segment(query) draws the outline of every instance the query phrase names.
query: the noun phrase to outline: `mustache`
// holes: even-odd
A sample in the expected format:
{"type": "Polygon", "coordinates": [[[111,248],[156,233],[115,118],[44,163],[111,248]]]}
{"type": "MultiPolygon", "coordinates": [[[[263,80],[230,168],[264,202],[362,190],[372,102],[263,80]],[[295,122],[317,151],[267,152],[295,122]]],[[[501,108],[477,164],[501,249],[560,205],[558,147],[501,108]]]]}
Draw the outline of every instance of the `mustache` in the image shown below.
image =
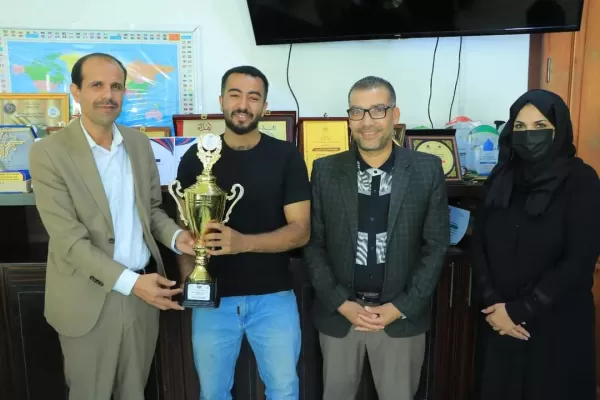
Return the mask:
{"type": "Polygon", "coordinates": [[[116,107],[118,106],[118,103],[113,100],[109,100],[105,101],[102,101],[94,103],[94,106],[97,107],[111,106],[116,107]]]}
{"type": "Polygon", "coordinates": [[[236,114],[245,114],[247,115],[251,118],[255,117],[254,116],[249,110],[245,109],[237,109],[231,112],[231,117],[232,117],[236,114]]]}

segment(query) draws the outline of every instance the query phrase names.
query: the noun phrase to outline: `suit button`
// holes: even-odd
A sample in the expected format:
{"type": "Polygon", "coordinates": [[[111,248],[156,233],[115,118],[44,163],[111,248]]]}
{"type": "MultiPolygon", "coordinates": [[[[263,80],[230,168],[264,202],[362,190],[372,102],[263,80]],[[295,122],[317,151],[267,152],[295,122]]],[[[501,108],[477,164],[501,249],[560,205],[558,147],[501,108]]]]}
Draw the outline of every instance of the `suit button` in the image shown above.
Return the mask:
{"type": "Polygon", "coordinates": [[[115,239],[113,238],[109,238],[108,242],[111,244],[114,244],[115,243],[115,239]]]}

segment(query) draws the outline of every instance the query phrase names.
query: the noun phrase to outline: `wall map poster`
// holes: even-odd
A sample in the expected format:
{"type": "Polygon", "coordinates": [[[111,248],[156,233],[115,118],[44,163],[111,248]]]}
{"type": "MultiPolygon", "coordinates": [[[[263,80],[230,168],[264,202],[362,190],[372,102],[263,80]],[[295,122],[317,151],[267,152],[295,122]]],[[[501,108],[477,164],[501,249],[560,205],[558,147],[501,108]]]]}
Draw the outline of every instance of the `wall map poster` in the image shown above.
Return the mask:
{"type": "MultiPolygon", "coordinates": [[[[71,82],[71,70],[75,62],[84,55],[94,52],[108,53],[121,61],[127,70],[126,91],[122,113],[117,122],[130,126],[171,126],[173,114],[193,113],[198,106],[196,97],[200,63],[197,52],[198,32],[118,31],[31,30],[22,29],[0,29],[0,93],[68,93],[71,82]]],[[[71,99],[71,113],[76,113],[78,106],[71,99]]]]}

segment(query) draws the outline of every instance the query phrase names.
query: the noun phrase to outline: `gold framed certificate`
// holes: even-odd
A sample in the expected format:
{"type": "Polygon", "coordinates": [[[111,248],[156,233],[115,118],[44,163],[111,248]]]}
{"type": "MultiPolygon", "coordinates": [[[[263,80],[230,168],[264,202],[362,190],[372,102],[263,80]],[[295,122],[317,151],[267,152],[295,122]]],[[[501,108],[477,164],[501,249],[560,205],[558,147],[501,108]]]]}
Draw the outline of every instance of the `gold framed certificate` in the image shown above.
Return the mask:
{"type": "MultiPolygon", "coordinates": [[[[225,131],[226,126],[223,114],[180,114],[173,116],[173,122],[176,136],[190,137],[199,136],[200,134],[210,132],[219,135],[225,131]]],[[[295,142],[296,121],[296,111],[271,111],[267,110],[261,119],[258,126],[259,131],[275,138],[291,142],[295,142]]]]}
{"type": "Polygon", "coordinates": [[[406,141],[408,148],[413,150],[438,156],[442,161],[442,165],[446,181],[462,181],[462,176],[456,142],[456,138],[452,136],[423,135],[421,136],[415,135],[407,137],[406,141]]]}
{"type": "Polygon", "coordinates": [[[328,117],[324,118],[300,118],[298,125],[298,145],[304,157],[310,177],[313,163],[317,159],[329,155],[338,153],[349,150],[350,142],[350,135],[347,117],[328,117]]]}
{"type": "Polygon", "coordinates": [[[69,93],[0,93],[0,125],[34,125],[40,128],[55,127],[63,127],[67,125],[70,120],[69,105],[69,93]]]}

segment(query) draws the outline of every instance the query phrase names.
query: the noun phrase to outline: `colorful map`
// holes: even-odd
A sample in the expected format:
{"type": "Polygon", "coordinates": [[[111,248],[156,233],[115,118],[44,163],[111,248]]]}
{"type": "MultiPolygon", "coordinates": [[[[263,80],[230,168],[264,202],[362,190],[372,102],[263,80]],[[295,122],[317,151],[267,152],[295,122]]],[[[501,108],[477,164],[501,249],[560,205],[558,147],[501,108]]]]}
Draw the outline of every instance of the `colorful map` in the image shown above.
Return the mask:
{"type": "MultiPolygon", "coordinates": [[[[194,88],[193,37],[191,33],[187,34],[91,32],[69,32],[65,35],[51,31],[12,31],[4,30],[0,36],[0,92],[29,93],[68,93],[71,82],[71,70],[76,61],[85,54],[99,52],[111,54],[121,61],[127,70],[126,94],[122,113],[117,122],[130,126],[172,126],[172,114],[189,113],[194,112],[194,88]]],[[[77,113],[78,105],[73,102],[71,113],[77,113]]]]}

